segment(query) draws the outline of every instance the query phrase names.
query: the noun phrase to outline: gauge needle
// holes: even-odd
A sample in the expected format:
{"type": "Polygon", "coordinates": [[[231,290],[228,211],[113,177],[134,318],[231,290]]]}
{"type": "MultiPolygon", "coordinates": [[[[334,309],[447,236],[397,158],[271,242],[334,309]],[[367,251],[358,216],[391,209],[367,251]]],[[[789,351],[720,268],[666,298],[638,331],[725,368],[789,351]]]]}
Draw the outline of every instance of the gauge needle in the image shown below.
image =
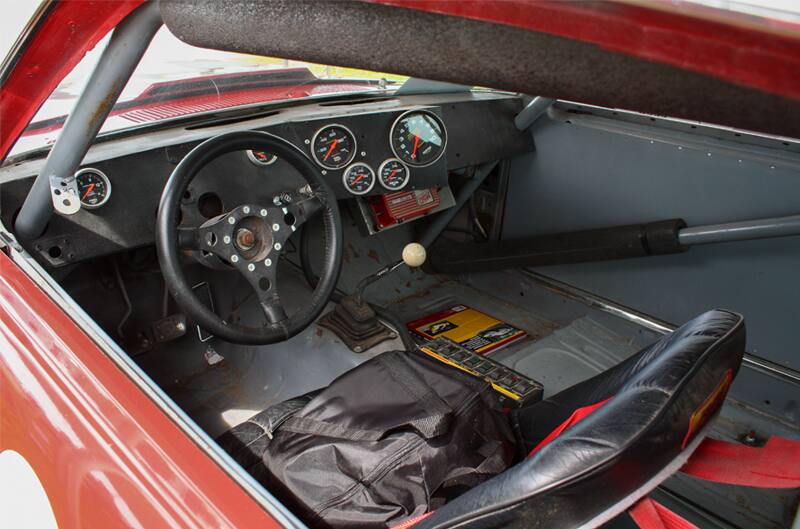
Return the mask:
{"type": "Polygon", "coordinates": [[[90,183],[86,191],[82,197],[81,200],[83,200],[87,198],[93,190],[95,186],[95,184],[94,183],[90,183]]]}
{"type": "Polygon", "coordinates": [[[399,171],[396,169],[394,169],[389,176],[388,179],[390,179],[399,171]]]}
{"type": "Polygon", "coordinates": [[[411,156],[412,158],[416,158],[416,154],[420,139],[421,138],[417,135],[415,135],[415,137],[412,155],[411,156]]]}
{"type": "Polygon", "coordinates": [[[361,181],[364,177],[364,175],[360,175],[353,181],[353,185],[354,185],[361,181]]]}
{"type": "Polygon", "coordinates": [[[338,139],[334,139],[334,140],[327,152],[324,158],[324,160],[327,160],[330,155],[333,151],[338,143],[338,139]]]}

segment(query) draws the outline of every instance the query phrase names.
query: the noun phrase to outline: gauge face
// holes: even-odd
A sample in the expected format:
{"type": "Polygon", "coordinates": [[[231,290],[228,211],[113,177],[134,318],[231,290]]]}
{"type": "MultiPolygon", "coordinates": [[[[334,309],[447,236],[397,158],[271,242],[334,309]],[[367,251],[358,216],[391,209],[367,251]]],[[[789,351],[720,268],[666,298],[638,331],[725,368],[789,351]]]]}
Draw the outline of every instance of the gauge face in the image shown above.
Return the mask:
{"type": "Polygon", "coordinates": [[[355,195],[363,195],[371,191],[375,183],[375,174],[371,167],[366,164],[360,162],[351,165],[345,169],[343,176],[343,183],[349,192],[355,195]]]}
{"type": "Polygon", "coordinates": [[[264,151],[254,150],[248,150],[246,152],[248,159],[256,165],[263,166],[270,165],[274,163],[277,159],[276,155],[264,151]]]}
{"type": "Polygon", "coordinates": [[[383,187],[391,191],[396,191],[402,189],[408,183],[410,174],[408,167],[398,159],[391,158],[384,161],[379,168],[378,175],[379,180],[383,187]]]}
{"type": "Polygon", "coordinates": [[[110,197],[111,191],[111,185],[106,175],[97,169],[86,168],[79,171],[75,174],[81,205],[87,209],[95,209],[104,205],[110,197]]]}
{"type": "Polygon", "coordinates": [[[446,142],[446,131],[441,121],[435,115],[425,111],[410,111],[401,115],[393,124],[390,135],[390,144],[393,152],[402,161],[412,166],[420,167],[429,165],[437,161],[444,153],[446,142]]]}
{"type": "Polygon", "coordinates": [[[326,168],[333,169],[338,169],[343,167],[350,163],[354,157],[356,152],[356,141],[354,136],[350,130],[343,126],[334,124],[326,126],[318,130],[314,136],[312,142],[312,153],[317,163],[326,168]]]}

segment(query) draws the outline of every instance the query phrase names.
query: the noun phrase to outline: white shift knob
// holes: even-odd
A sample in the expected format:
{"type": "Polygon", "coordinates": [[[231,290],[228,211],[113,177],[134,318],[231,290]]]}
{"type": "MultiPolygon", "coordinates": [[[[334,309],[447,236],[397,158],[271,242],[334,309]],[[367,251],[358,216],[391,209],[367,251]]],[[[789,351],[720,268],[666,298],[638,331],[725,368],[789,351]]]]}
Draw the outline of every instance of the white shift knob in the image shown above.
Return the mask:
{"type": "Polygon", "coordinates": [[[419,267],[426,261],[426,250],[420,243],[409,243],[404,248],[402,252],[402,258],[406,265],[410,267],[419,267]]]}

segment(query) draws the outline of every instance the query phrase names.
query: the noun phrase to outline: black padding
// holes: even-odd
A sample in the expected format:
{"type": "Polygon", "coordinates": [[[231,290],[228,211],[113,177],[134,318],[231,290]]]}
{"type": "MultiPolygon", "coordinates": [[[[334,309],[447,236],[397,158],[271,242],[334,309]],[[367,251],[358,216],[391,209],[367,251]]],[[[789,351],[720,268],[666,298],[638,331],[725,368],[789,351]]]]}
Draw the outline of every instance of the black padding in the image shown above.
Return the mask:
{"type": "Polygon", "coordinates": [[[683,252],[689,249],[685,246],[680,244],[679,237],[679,232],[687,226],[683,219],[673,219],[650,223],[645,225],[645,241],[650,255],[660,255],[683,252]]]}
{"type": "Polygon", "coordinates": [[[468,85],[477,85],[636,111],[695,120],[800,138],[800,102],[729,83],[717,78],[603,49],[595,45],[509,26],[358,1],[264,0],[258,1],[174,0],[160,2],[165,25],[180,39],[197,46],[401,74],[468,85]]]}
{"type": "Polygon", "coordinates": [[[568,429],[530,457],[503,473],[472,489],[415,525],[415,529],[496,528],[538,529],[582,526],[629,498],[647,493],[642,488],[673,462],[694,438],[689,434],[691,417],[704,408],[697,429],[713,416],[741,362],[745,345],[745,330],[742,316],[726,311],[714,310],[697,317],[615,367],[518,413],[518,428],[528,449],[535,446],[578,408],[609,400],[585,419],[568,429]]]}
{"type": "Polygon", "coordinates": [[[682,252],[689,249],[679,243],[679,231],[687,225],[681,218],[642,224],[637,224],[571,232],[548,234],[516,239],[482,242],[460,242],[456,245],[451,241],[441,239],[429,249],[429,263],[435,270],[444,273],[465,273],[527,267],[555,265],[621,259],[682,252]]]}

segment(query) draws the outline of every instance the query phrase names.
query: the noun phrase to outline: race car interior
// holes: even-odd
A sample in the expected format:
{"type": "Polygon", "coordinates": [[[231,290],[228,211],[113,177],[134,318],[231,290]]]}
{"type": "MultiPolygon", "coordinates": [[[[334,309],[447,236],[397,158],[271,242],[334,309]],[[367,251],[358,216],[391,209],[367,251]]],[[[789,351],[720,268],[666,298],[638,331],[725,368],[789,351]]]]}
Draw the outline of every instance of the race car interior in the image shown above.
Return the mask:
{"type": "MultiPolygon", "coordinates": [[[[744,302],[721,295],[722,307],[685,293],[721,267],[715,244],[693,247],[706,224],[779,216],[798,205],[789,190],[800,158],[800,143],[761,133],[474,86],[516,87],[475,77],[467,86],[411,78],[402,86],[251,104],[234,110],[214,109],[102,135],[90,143],[62,188],[38,176],[48,174],[73,125],[68,119],[56,144],[13,155],[0,168],[0,218],[25,251],[163,393],[265,491],[271,505],[299,527],[630,527],[624,512],[650,491],[671,499],[692,497],[710,516],[736,503],[735,494],[699,492],[695,481],[675,474],[706,434],[735,441],[744,427],[790,408],[754,412],[745,382],[768,375],[745,364],[744,302]],[[705,207],[728,177],[741,185],[712,216],[705,207]],[[776,198],[766,205],[743,204],[763,187],[776,198]],[[36,210],[37,192],[52,211],[43,222],[36,210]],[[653,295],[655,282],[674,293],[653,295]]],[[[247,17],[245,3],[188,9],[183,1],[139,8],[154,10],[176,37],[196,47],[296,58],[391,71],[391,64],[274,48],[280,35],[259,35],[245,23],[240,36],[224,32],[222,19],[247,17]]],[[[780,251],[798,240],[775,238],[763,241],[727,242],[720,251],[735,263],[772,253],[777,263],[763,269],[784,278],[789,272],[780,251]]],[[[213,88],[228,97],[273,78],[241,73],[226,77],[213,88]]],[[[398,63],[397,71],[464,83],[474,72],[449,75],[398,63]]],[[[781,498],[757,514],[763,523],[785,520],[781,498]]],[[[285,71],[298,84],[317,82],[309,69],[285,71]]],[[[271,18],[289,17],[290,4],[276,1],[271,18]]],[[[358,10],[357,2],[335,2],[325,9],[358,10]]],[[[758,340],[787,319],[759,328],[758,340]]],[[[756,514],[740,511],[742,528],[756,514]]],[[[402,24],[428,24],[416,14],[402,24]]],[[[776,427],[795,432],[791,420],[776,427]]]]}

